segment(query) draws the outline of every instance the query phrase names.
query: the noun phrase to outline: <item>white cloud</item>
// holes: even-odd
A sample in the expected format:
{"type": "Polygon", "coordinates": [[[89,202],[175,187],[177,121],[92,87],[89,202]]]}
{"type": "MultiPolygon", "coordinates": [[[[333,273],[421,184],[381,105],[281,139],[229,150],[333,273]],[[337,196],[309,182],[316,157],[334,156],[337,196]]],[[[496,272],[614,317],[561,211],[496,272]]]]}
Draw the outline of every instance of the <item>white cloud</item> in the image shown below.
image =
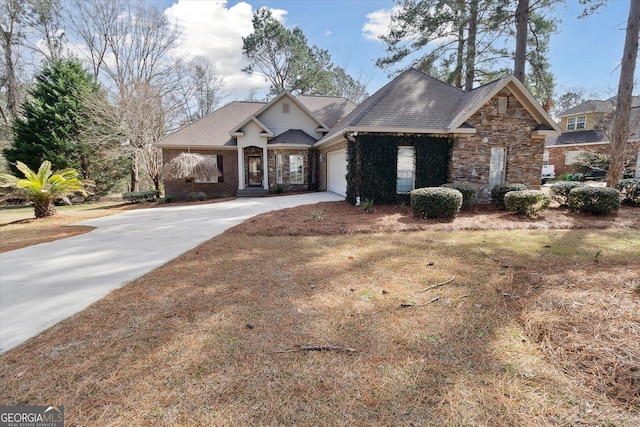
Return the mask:
{"type": "Polygon", "coordinates": [[[323,34],[323,35],[327,37],[332,35],[332,31],[327,29],[323,34]]]}
{"type": "Polygon", "coordinates": [[[379,41],[379,36],[387,33],[390,27],[392,15],[400,9],[397,6],[391,9],[381,9],[370,13],[366,15],[366,21],[362,28],[363,37],[367,40],[379,41]]]}
{"type": "MultiPolygon", "coordinates": [[[[230,99],[244,99],[252,88],[267,88],[268,84],[262,76],[250,75],[241,71],[246,64],[242,57],[242,38],[248,36],[253,31],[252,20],[254,10],[250,4],[241,1],[228,9],[226,0],[218,1],[190,1],[180,0],[165,11],[166,16],[182,28],[181,45],[180,52],[188,59],[197,56],[204,56],[212,62],[223,79],[225,91],[230,93],[230,99]]],[[[272,10],[273,16],[281,22],[285,21],[286,10],[272,10]]]]}

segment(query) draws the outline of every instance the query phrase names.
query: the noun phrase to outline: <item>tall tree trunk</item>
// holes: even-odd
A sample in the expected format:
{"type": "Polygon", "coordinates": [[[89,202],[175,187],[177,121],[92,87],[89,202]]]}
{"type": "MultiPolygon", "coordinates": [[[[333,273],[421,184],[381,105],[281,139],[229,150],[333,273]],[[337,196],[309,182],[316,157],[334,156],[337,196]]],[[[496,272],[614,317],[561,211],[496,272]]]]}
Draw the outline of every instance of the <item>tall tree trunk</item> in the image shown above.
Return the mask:
{"type": "Polygon", "coordinates": [[[470,6],[468,24],[467,50],[465,59],[466,65],[465,91],[472,91],[475,78],[475,67],[476,45],[476,39],[478,23],[478,0],[470,0],[470,6]]]}
{"type": "Polygon", "coordinates": [[[625,44],[622,59],[616,105],[613,122],[612,139],[610,143],[610,163],[607,181],[608,187],[615,187],[619,179],[623,176],[625,163],[625,151],[630,133],[629,127],[634,75],[636,64],[640,33],[640,0],[631,0],[627,24],[625,44]]]}
{"type": "Polygon", "coordinates": [[[514,76],[520,81],[524,83],[525,79],[526,58],[527,38],[529,15],[529,0],[519,0],[518,3],[515,16],[516,22],[516,45],[514,67],[514,76]]]}
{"type": "Polygon", "coordinates": [[[458,20],[460,21],[458,24],[458,36],[456,56],[456,63],[454,85],[458,88],[463,88],[462,77],[462,73],[464,62],[464,58],[465,40],[464,33],[466,18],[466,9],[464,0],[458,0],[458,20]]]}

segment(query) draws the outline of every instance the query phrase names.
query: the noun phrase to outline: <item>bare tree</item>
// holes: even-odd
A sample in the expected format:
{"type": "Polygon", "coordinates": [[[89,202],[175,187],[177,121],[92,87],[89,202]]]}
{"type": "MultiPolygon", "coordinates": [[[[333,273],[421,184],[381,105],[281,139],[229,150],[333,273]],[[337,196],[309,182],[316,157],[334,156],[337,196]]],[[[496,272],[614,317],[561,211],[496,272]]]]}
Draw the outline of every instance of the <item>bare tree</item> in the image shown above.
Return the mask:
{"type": "Polygon", "coordinates": [[[177,91],[172,94],[173,101],[168,104],[175,113],[171,115],[173,123],[181,126],[210,114],[220,105],[225,96],[223,92],[224,84],[223,79],[219,76],[216,68],[206,57],[197,56],[182,66],[183,70],[176,73],[180,78],[176,80],[177,91]]]}
{"type": "Polygon", "coordinates": [[[25,21],[26,10],[24,2],[20,0],[0,0],[0,47],[2,51],[2,66],[0,80],[6,93],[5,109],[0,108],[0,112],[7,130],[11,121],[18,116],[22,93],[21,83],[18,76],[19,72],[20,55],[18,47],[22,44],[25,36],[24,19],[25,21]]]}
{"type": "Polygon", "coordinates": [[[152,146],[165,134],[166,121],[169,116],[167,110],[175,107],[172,96],[179,88],[177,71],[180,62],[172,56],[172,50],[176,47],[180,31],[166,17],[159,5],[147,1],[105,0],[77,1],[71,14],[72,28],[85,42],[89,51],[88,55],[94,72],[111,92],[119,125],[119,130],[126,138],[132,158],[130,190],[138,191],[140,177],[139,173],[140,167],[147,173],[155,186],[159,189],[159,171],[157,163],[158,156],[153,154],[152,146]]]}
{"type": "Polygon", "coordinates": [[[26,3],[27,12],[26,17],[26,22],[29,27],[31,34],[25,41],[25,46],[30,49],[38,53],[47,60],[56,60],[61,58],[63,49],[64,35],[64,31],[62,21],[62,5],[60,0],[28,0],[26,3]]]}
{"type": "Polygon", "coordinates": [[[623,175],[627,142],[630,130],[630,118],[632,95],[640,32],[640,0],[631,0],[627,25],[625,43],[622,59],[615,114],[613,124],[613,134],[610,143],[610,167],[606,184],[610,187],[614,187],[623,175]]]}

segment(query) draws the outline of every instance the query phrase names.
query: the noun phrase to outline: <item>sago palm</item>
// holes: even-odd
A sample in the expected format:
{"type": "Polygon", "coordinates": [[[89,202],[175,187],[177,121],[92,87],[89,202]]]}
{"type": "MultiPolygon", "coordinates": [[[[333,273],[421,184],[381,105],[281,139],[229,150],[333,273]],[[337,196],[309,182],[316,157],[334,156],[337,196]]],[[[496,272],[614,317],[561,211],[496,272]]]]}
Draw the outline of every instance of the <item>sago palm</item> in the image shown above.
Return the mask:
{"type": "Polygon", "coordinates": [[[3,187],[8,187],[13,190],[11,196],[22,198],[31,201],[33,204],[36,218],[41,218],[55,215],[56,211],[54,203],[56,199],[61,199],[70,205],[70,202],[67,196],[75,192],[79,192],[86,195],[83,182],[78,177],[78,172],[73,169],[65,169],[60,171],[52,172],[51,168],[51,164],[48,160],[43,162],[36,173],[23,163],[18,160],[15,164],[17,169],[24,175],[24,178],[19,178],[9,174],[0,174],[0,185],[3,187]]]}

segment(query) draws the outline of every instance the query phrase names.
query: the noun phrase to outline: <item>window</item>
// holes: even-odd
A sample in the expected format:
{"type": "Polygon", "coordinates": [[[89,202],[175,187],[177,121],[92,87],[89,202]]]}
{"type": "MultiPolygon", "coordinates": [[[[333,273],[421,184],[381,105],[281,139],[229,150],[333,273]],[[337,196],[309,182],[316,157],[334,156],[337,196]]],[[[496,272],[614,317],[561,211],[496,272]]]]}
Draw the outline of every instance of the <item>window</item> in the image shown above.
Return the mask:
{"type": "Polygon", "coordinates": [[[404,147],[398,147],[397,164],[397,193],[400,194],[409,193],[414,189],[415,183],[415,147],[409,146],[404,147]]]}
{"type": "Polygon", "coordinates": [[[550,154],[548,150],[545,150],[543,156],[543,165],[548,165],[549,163],[550,154]]]}
{"type": "Polygon", "coordinates": [[[223,182],[222,159],[223,157],[220,155],[203,155],[204,161],[203,161],[209,169],[213,164],[217,168],[217,172],[206,178],[195,179],[195,183],[218,183],[223,182]]]}
{"type": "Polygon", "coordinates": [[[289,180],[290,184],[304,184],[304,164],[302,155],[289,155],[289,180]]]}
{"type": "Polygon", "coordinates": [[[493,188],[494,186],[504,184],[505,182],[506,158],[506,148],[492,148],[491,151],[490,163],[489,182],[489,188],[493,188]]]}
{"type": "Polygon", "coordinates": [[[283,159],[282,154],[277,154],[276,157],[276,166],[275,170],[276,176],[276,183],[278,184],[282,184],[283,182],[283,176],[282,171],[283,159]]]}
{"type": "Polygon", "coordinates": [[[569,117],[567,120],[567,131],[572,130],[581,129],[585,129],[586,125],[586,116],[582,115],[584,116],[573,117],[569,117]]]}
{"type": "Polygon", "coordinates": [[[577,158],[582,154],[585,152],[578,150],[576,151],[569,151],[565,152],[565,165],[571,165],[576,162],[577,158]]]}
{"type": "Polygon", "coordinates": [[[282,113],[285,114],[289,114],[290,112],[290,104],[288,103],[283,103],[282,106],[282,113]]]}
{"type": "Polygon", "coordinates": [[[509,97],[505,97],[501,96],[499,97],[498,98],[498,113],[500,114],[504,114],[507,112],[508,98],[509,97]]]}

